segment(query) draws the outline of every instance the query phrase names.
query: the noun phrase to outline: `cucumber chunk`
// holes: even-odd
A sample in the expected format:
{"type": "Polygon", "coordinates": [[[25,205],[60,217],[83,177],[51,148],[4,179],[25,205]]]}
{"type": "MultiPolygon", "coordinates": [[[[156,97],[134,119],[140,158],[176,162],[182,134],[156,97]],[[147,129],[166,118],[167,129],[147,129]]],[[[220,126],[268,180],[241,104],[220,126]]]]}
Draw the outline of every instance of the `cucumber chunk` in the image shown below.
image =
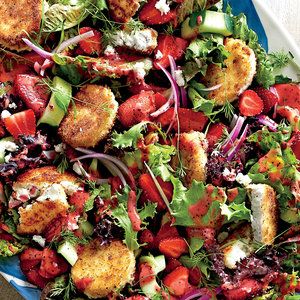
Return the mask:
{"type": "Polygon", "coordinates": [[[72,94],[72,88],[70,84],[64,80],[59,77],[55,76],[53,80],[53,89],[50,100],[41,118],[39,119],[38,124],[44,123],[54,127],[58,127],[63,118],[67,112],[68,107],[71,100],[72,94]]]}
{"type": "Polygon", "coordinates": [[[220,34],[224,36],[229,36],[233,34],[233,21],[232,17],[224,13],[206,10],[199,12],[195,12],[183,22],[181,32],[181,36],[186,39],[191,39],[195,37],[200,33],[213,33],[220,34]]]}
{"type": "Polygon", "coordinates": [[[78,259],[78,257],[76,249],[70,242],[66,241],[59,245],[57,252],[63,256],[72,266],[75,264],[78,259]]]}
{"type": "Polygon", "coordinates": [[[5,161],[6,148],[7,142],[9,142],[13,143],[14,141],[13,137],[5,137],[7,138],[2,138],[0,141],[0,163],[4,163],[5,161]]]}

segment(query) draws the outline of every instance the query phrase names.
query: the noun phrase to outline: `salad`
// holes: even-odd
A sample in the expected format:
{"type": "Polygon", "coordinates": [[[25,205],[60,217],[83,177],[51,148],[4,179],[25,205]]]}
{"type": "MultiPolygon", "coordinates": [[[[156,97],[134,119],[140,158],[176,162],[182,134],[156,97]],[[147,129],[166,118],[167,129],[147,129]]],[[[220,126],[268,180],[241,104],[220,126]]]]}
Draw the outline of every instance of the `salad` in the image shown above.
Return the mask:
{"type": "Polygon", "coordinates": [[[255,300],[272,299],[300,299],[300,199],[300,84],[281,74],[281,69],[294,61],[292,53],[268,53],[260,44],[257,34],[249,28],[245,14],[233,15],[230,6],[225,7],[217,0],[123,0],[48,0],[15,1],[5,0],[1,3],[0,38],[1,49],[0,80],[0,257],[19,256],[21,270],[29,282],[42,290],[41,299],[122,299],[133,300],[162,299],[181,300],[202,299],[255,300]]]}

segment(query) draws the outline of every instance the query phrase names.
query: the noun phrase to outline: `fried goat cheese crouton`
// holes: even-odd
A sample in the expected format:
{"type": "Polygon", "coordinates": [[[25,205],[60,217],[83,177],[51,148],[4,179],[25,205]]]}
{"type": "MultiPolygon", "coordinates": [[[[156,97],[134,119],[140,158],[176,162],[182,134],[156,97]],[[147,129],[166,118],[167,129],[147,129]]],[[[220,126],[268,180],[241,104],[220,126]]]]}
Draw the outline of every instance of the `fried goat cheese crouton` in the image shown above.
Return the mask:
{"type": "Polygon", "coordinates": [[[111,17],[112,17],[114,21],[123,23],[127,23],[135,14],[139,8],[140,6],[140,0],[108,0],[108,5],[111,17]]]}
{"type": "Polygon", "coordinates": [[[133,251],[129,250],[121,241],[114,241],[106,245],[101,245],[98,240],[94,240],[87,244],[80,253],[77,261],[71,270],[71,277],[76,287],[80,287],[83,281],[89,280],[85,286],[86,286],[82,292],[90,298],[103,298],[108,296],[112,292],[122,289],[125,285],[133,280],[135,269],[135,259],[133,251]]]}
{"type": "Polygon", "coordinates": [[[224,263],[227,268],[234,269],[236,268],[238,263],[243,259],[249,256],[254,250],[252,243],[252,230],[250,224],[247,224],[233,232],[222,244],[222,249],[224,256],[224,263]]]}
{"type": "Polygon", "coordinates": [[[15,207],[30,200],[34,202],[24,207],[19,207],[18,210],[20,216],[17,231],[20,234],[41,234],[49,223],[59,214],[63,214],[68,210],[69,206],[67,199],[67,195],[70,195],[79,189],[80,187],[75,176],[66,172],[63,174],[57,172],[56,167],[51,166],[39,168],[30,170],[19,176],[17,180],[13,185],[13,191],[9,203],[9,207],[15,207]]]}
{"type": "Polygon", "coordinates": [[[42,17],[42,0],[0,0],[0,43],[2,46],[11,50],[22,51],[27,49],[26,44],[22,40],[22,38],[27,38],[29,34],[31,37],[34,33],[38,33],[40,29],[40,24],[42,17]]]}
{"type": "MultiPolygon", "coordinates": [[[[184,178],[184,182],[187,186],[191,186],[193,180],[202,181],[206,181],[206,171],[208,142],[205,138],[204,134],[197,131],[192,131],[188,133],[181,133],[179,136],[179,145],[180,157],[186,174],[184,178]]],[[[178,158],[174,157],[173,165],[178,167],[178,158]]]]}
{"type": "Polygon", "coordinates": [[[75,148],[78,147],[93,147],[106,137],[113,126],[117,115],[118,107],[118,103],[115,99],[114,95],[110,89],[106,87],[90,84],[88,84],[81,89],[75,96],[75,100],[76,110],[71,106],[69,109],[67,114],[60,125],[58,132],[64,142],[75,148]]]}
{"type": "Polygon", "coordinates": [[[253,215],[252,224],[253,235],[255,241],[268,245],[273,244],[277,232],[278,210],[278,205],[275,191],[271,186],[264,184],[252,184],[247,186],[247,190],[251,203],[252,217],[253,215]]]}
{"type": "Polygon", "coordinates": [[[208,87],[212,87],[221,84],[220,88],[210,92],[208,96],[210,99],[214,99],[215,105],[224,105],[227,101],[231,102],[237,99],[239,95],[247,89],[250,85],[256,72],[256,59],[254,51],[239,39],[227,38],[225,41],[225,48],[230,54],[228,58],[225,61],[226,68],[221,68],[213,64],[209,65],[207,72],[204,78],[204,82],[208,87]]]}

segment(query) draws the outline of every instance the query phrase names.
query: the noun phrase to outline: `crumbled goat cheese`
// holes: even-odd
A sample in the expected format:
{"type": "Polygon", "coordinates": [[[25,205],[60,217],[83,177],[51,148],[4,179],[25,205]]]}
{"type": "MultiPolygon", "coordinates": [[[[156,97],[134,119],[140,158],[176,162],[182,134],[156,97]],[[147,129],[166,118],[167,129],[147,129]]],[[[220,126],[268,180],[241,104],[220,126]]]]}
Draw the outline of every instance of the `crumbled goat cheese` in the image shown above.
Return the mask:
{"type": "Polygon", "coordinates": [[[67,202],[66,198],[67,200],[66,194],[61,184],[54,184],[52,185],[43,191],[43,192],[37,199],[37,201],[42,201],[46,200],[55,201],[67,202]]]}
{"type": "Polygon", "coordinates": [[[63,153],[66,147],[67,146],[63,143],[59,143],[61,144],[54,145],[54,148],[55,152],[59,153],[63,153]]]}
{"type": "Polygon", "coordinates": [[[222,174],[224,179],[227,181],[232,182],[236,180],[236,173],[234,169],[229,170],[228,168],[225,168],[222,174]]]}
{"type": "Polygon", "coordinates": [[[179,87],[183,87],[185,84],[185,79],[184,79],[182,70],[176,70],[175,73],[175,78],[176,82],[179,87]]]}
{"type": "Polygon", "coordinates": [[[10,160],[12,156],[11,152],[10,154],[9,154],[4,157],[5,163],[9,163],[10,160]]]}
{"type": "Polygon", "coordinates": [[[133,70],[138,78],[144,78],[146,74],[145,67],[145,66],[143,62],[138,62],[133,66],[133,70]]]}
{"type": "Polygon", "coordinates": [[[2,120],[6,118],[11,116],[11,113],[7,110],[3,110],[1,113],[1,118],[2,120]]]}
{"type": "Polygon", "coordinates": [[[238,173],[235,180],[240,184],[244,186],[248,186],[252,181],[250,177],[247,175],[243,175],[242,173],[238,173]]]}
{"type": "Polygon", "coordinates": [[[4,153],[5,151],[14,152],[18,150],[19,148],[17,144],[13,142],[9,141],[2,141],[0,144],[0,153],[4,153]]]}
{"type": "Polygon", "coordinates": [[[26,199],[30,199],[30,193],[29,189],[25,188],[18,188],[16,189],[15,190],[15,199],[23,201],[26,199]]]}
{"type": "Polygon", "coordinates": [[[110,45],[108,45],[105,50],[104,53],[105,57],[106,56],[114,55],[116,52],[114,48],[110,45]]]}
{"type": "Polygon", "coordinates": [[[163,58],[163,53],[159,50],[158,50],[155,56],[155,59],[159,60],[163,58]]]}
{"type": "Polygon", "coordinates": [[[77,191],[79,189],[78,185],[74,184],[73,182],[67,181],[61,181],[60,183],[63,188],[64,188],[67,195],[71,195],[77,191]]]}
{"type": "Polygon", "coordinates": [[[34,235],[32,238],[32,240],[39,244],[41,247],[45,247],[46,239],[39,235],[34,235]]]}
{"type": "Polygon", "coordinates": [[[157,43],[156,38],[153,37],[153,32],[152,30],[148,30],[144,29],[146,30],[134,31],[128,33],[124,31],[119,31],[112,35],[112,42],[113,46],[127,47],[130,48],[134,49],[137,51],[146,51],[150,47],[155,47],[157,43]]]}
{"type": "Polygon", "coordinates": [[[155,7],[155,8],[161,12],[161,15],[167,14],[170,10],[170,6],[167,4],[166,0],[160,0],[156,2],[155,7]]]}
{"type": "Polygon", "coordinates": [[[17,107],[16,103],[13,102],[9,104],[8,107],[12,109],[16,109],[17,107]]]}

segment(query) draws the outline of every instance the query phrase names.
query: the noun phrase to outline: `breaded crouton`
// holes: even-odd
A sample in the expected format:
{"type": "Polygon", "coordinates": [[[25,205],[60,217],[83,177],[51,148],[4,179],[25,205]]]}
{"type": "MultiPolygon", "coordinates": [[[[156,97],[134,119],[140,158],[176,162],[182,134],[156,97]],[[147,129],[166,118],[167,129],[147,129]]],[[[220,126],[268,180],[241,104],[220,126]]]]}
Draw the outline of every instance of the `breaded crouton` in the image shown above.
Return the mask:
{"type": "Polygon", "coordinates": [[[112,17],[114,21],[124,23],[128,22],[135,14],[139,8],[140,6],[140,0],[108,0],[108,5],[111,17],[112,17]]]}
{"type": "Polygon", "coordinates": [[[268,245],[272,245],[276,236],[277,229],[278,209],[278,204],[276,198],[276,194],[274,190],[271,186],[264,184],[252,184],[247,187],[248,194],[251,201],[251,207],[253,219],[252,222],[252,226],[254,238],[255,241],[268,245]]]}
{"type": "Polygon", "coordinates": [[[12,50],[21,51],[27,49],[26,45],[22,40],[22,38],[26,38],[28,37],[27,33],[32,36],[32,34],[39,32],[41,19],[42,19],[42,0],[0,0],[0,44],[4,47],[12,50]]]}
{"type": "Polygon", "coordinates": [[[240,40],[231,38],[227,38],[225,41],[225,48],[230,54],[228,58],[225,61],[226,68],[221,69],[221,68],[213,64],[209,65],[206,75],[204,78],[204,83],[209,87],[221,84],[223,85],[219,88],[210,92],[208,96],[210,99],[214,99],[216,105],[224,105],[227,101],[231,102],[237,99],[239,95],[247,89],[251,84],[256,71],[256,58],[253,50],[240,40]]]}
{"type": "MultiPolygon", "coordinates": [[[[207,153],[208,143],[205,138],[204,134],[197,131],[192,131],[188,133],[180,133],[179,143],[180,155],[183,166],[186,174],[184,178],[184,182],[187,186],[191,186],[193,180],[202,181],[206,181],[206,175],[207,153]]],[[[178,162],[175,163],[178,165],[178,162]]]]}
{"type": "Polygon", "coordinates": [[[252,240],[252,232],[250,224],[246,224],[231,234],[223,243],[223,247],[221,247],[224,255],[224,263],[227,268],[234,269],[237,267],[237,263],[243,259],[249,256],[254,250],[251,242],[252,240]]]}
{"type": "Polygon", "coordinates": [[[107,136],[115,121],[117,115],[118,103],[115,99],[114,95],[110,89],[106,87],[96,85],[88,84],[81,89],[75,96],[76,110],[73,107],[69,108],[68,113],[60,125],[58,132],[64,142],[75,148],[78,147],[94,147],[103,139],[107,136]]]}
{"type": "Polygon", "coordinates": [[[91,298],[98,298],[107,297],[112,292],[119,290],[132,281],[135,269],[135,260],[134,253],[127,248],[121,241],[114,241],[107,245],[101,246],[100,242],[96,240],[92,240],[81,252],[77,261],[71,270],[71,277],[75,285],[80,284],[84,279],[88,279],[91,281],[84,290],[84,294],[91,298]]]}
{"type": "Polygon", "coordinates": [[[67,211],[69,206],[66,201],[45,199],[44,201],[37,201],[34,203],[25,207],[26,208],[20,207],[18,211],[20,216],[19,220],[19,224],[17,227],[17,232],[20,234],[39,234],[43,233],[47,225],[60,214],[65,214],[67,211]]]}

